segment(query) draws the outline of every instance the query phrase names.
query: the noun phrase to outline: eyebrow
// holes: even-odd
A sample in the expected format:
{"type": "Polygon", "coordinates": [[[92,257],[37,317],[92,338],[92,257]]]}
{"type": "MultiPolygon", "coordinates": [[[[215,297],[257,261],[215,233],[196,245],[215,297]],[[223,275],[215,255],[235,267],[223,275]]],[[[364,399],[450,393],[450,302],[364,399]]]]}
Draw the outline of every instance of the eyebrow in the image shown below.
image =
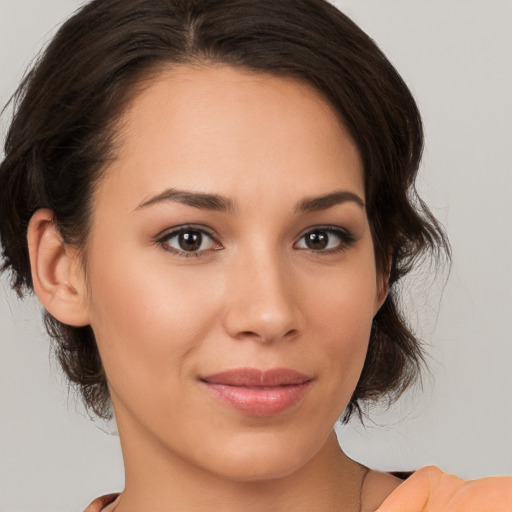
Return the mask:
{"type": "MultiPolygon", "coordinates": [[[[233,212],[236,210],[235,203],[230,199],[217,194],[192,192],[171,188],[146,200],[137,206],[136,210],[160,203],[171,202],[175,202],[205,210],[225,212],[233,212]]],[[[295,208],[295,213],[306,213],[319,211],[328,209],[336,205],[348,202],[352,202],[363,208],[365,207],[364,201],[356,194],[352,192],[343,190],[339,190],[325,195],[306,198],[298,202],[295,208]]]]}
{"type": "Polygon", "coordinates": [[[300,201],[294,210],[299,213],[303,213],[314,212],[328,209],[336,205],[348,202],[352,202],[365,209],[365,204],[362,198],[352,192],[343,190],[339,190],[322,196],[306,198],[300,201]]]}
{"type": "Polygon", "coordinates": [[[154,196],[149,199],[142,202],[136,209],[137,210],[159,203],[166,202],[176,202],[201,209],[215,211],[235,211],[234,203],[229,199],[216,194],[191,192],[172,188],[154,196]]]}

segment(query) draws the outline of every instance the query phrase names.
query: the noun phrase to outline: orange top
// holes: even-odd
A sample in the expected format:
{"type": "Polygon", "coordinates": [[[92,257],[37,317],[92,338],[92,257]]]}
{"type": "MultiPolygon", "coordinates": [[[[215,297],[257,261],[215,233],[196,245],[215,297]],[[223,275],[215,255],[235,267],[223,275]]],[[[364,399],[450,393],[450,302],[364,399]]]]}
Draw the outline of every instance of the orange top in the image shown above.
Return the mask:
{"type": "MultiPolygon", "coordinates": [[[[445,473],[435,466],[428,466],[415,472],[388,497],[375,512],[512,512],[512,477],[489,477],[471,481],[465,481],[452,474],[445,473]]],[[[83,512],[99,512],[117,498],[118,494],[111,494],[95,499],[83,512]]]]}
{"type": "Polygon", "coordinates": [[[443,472],[435,466],[428,466],[417,471],[395,490],[375,512],[512,512],[512,477],[488,477],[470,481],[465,481],[454,475],[443,472]]]}
{"type": "Polygon", "coordinates": [[[114,501],[119,495],[119,493],[114,493],[105,495],[95,499],[83,512],[99,512],[105,507],[114,501]]]}

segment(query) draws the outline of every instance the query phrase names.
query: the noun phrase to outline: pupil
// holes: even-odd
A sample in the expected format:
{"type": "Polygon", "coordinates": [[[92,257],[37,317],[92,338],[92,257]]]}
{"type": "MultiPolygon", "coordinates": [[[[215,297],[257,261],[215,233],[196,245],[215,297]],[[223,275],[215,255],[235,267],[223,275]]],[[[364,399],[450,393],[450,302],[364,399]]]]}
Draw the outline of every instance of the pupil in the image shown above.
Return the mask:
{"type": "Polygon", "coordinates": [[[193,251],[199,249],[201,245],[202,241],[202,235],[198,232],[193,231],[184,232],[180,233],[179,238],[179,244],[182,249],[186,251],[193,251]]]}
{"type": "Polygon", "coordinates": [[[306,245],[311,249],[324,249],[328,244],[328,236],[326,232],[320,232],[309,233],[306,238],[306,245]]]}

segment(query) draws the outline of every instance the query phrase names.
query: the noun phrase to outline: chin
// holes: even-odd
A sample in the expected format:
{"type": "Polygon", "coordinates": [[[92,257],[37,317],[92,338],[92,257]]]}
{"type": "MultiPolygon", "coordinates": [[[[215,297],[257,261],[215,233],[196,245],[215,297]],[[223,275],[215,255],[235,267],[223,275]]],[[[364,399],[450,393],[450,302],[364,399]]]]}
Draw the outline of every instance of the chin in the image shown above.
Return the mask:
{"type": "Polygon", "coordinates": [[[259,482],[284,478],[298,471],[307,464],[321,451],[323,443],[308,444],[305,439],[300,439],[292,434],[285,439],[264,438],[268,436],[256,436],[260,439],[246,439],[244,443],[233,443],[221,452],[213,454],[209,459],[214,462],[216,467],[213,471],[223,478],[238,482],[259,482]]]}
{"type": "Polygon", "coordinates": [[[226,462],[217,472],[220,477],[235,482],[244,482],[248,483],[255,482],[261,482],[285,478],[299,470],[305,465],[306,461],[296,459],[292,460],[283,457],[267,460],[255,459],[226,462]]]}

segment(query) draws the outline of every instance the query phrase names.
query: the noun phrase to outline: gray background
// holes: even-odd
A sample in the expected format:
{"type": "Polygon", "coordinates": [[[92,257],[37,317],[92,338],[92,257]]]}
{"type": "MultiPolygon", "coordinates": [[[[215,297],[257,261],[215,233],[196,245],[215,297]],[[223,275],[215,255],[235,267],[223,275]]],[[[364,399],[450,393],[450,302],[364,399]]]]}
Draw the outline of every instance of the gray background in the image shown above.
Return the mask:
{"type": "MultiPolygon", "coordinates": [[[[494,474],[512,474],[512,268],[512,182],[512,1],[506,0],[341,0],[335,3],[374,38],[407,81],[416,96],[425,121],[426,147],[419,187],[435,213],[446,226],[453,246],[454,260],[449,280],[445,283],[446,270],[435,280],[415,276],[408,283],[405,305],[413,322],[429,345],[431,373],[425,376],[423,390],[415,389],[390,410],[374,409],[365,429],[356,423],[338,429],[340,443],[355,458],[378,469],[413,469],[431,463],[469,479],[494,474]]],[[[21,303],[9,289],[4,275],[0,297],[0,512],[77,512],[99,494],[123,489],[122,461],[114,426],[88,420],[80,404],[68,392],[55,363],[49,358],[49,344],[41,326],[39,306],[33,298],[21,303]]],[[[0,104],[5,104],[29,63],[54,31],[56,26],[82,2],[75,0],[0,0],[0,104]]],[[[1,129],[4,136],[7,116],[3,116],[1,129]]]]}

